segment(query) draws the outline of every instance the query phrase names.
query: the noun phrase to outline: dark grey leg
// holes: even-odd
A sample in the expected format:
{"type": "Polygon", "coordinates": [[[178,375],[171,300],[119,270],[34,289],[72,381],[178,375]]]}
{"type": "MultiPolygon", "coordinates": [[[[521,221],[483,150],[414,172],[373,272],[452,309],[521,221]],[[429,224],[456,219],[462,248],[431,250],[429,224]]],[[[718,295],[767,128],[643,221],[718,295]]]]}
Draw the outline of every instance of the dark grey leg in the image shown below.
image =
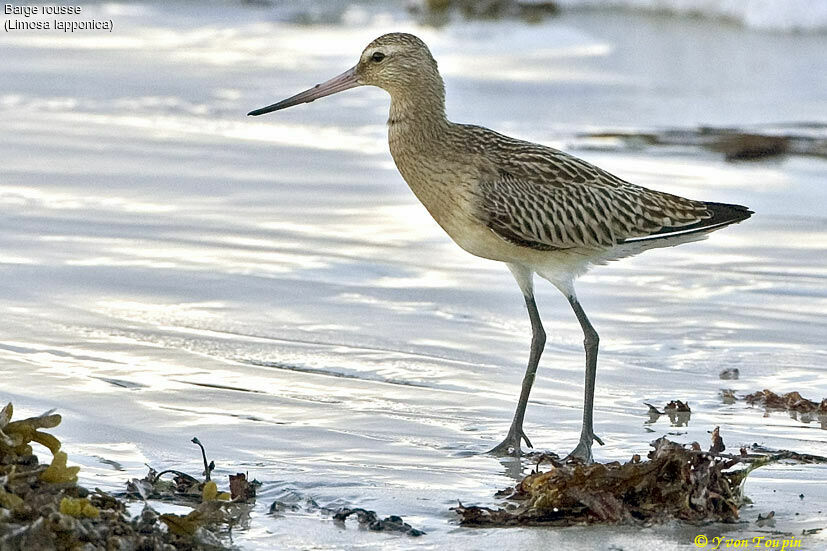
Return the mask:
{"type": "Polygon", "coordinates": [[[568,456],[579,458],[588,463],[592,463],[592,455],[591,451],[593,440],[603,445],[602,440],[593,434],[593,410],[599,336],[591,324],[576,297],[572,294],[567,297],[582,328],[584,335],[584,343],[586,355],[585,386],[584,398],[583,421],[580,440],[576,447],[568,456]]]}
{"type": "Polygon", "coordinates": [[[517,407],[509,432],[504,441],[489,451],[491,453],[506,455],[507,454],[519,455],[521,451],[520,447],[521,441],[525,440],[528,447],[533,447],[522,427],[529,396],[534,380],[539,361],[545,345],[546,337],[532,291],[524,295],[532,327],[532,337],[529,361],[522,384],[522,388],[517,407]]]}

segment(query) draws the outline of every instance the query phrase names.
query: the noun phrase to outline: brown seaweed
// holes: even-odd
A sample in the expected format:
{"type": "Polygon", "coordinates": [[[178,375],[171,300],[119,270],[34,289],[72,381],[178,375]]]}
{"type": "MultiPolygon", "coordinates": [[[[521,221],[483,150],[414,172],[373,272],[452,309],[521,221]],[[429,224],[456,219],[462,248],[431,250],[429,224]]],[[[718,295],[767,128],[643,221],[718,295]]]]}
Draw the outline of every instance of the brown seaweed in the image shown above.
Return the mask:
{"type": "Polygon", "coordinates": [[[662,415],[667,415],[670,420],[670,424],[677,427],[684,426],[688,426],[691,415],[691,410],[687,402],[679,400],[672,400],[664,406],[663,411],[657,409],[654,405],[644,402],[648,409],[649,420],[645,424],[654,424],[662,415]]]}
{"type": "Polygon", "coordinates": [[[559,14],[559,7],[557,2],[545,0],[427,0],[420,5],[414,4],[409,6],[410,11],[416,13],[421,12],[431,17],[428,21],[432,23],[441,22],[447,22],[446,17],[455,12],[461,14],[465,19],[474,20],[478,19],[495,20],[506,18],[519,18],[527,21],[538,22],[548,16],[559,14]],[[439,19],[431,19],[437,15],[439,19]]]}
{"type": "Polygon", "coordinates": [[[401,517],[393,515],[381,520],[376,512],[360,508],[340,508],[333,516],[335,521],[342,523],[350,516],[355,514],[360,525],[372,531],[380,531],[401,532],[410,536],[416,537],[426,534],[423,531],[416,529],[405,523],[401,517]]]}
{"type": "Polygon", "coordinates": [[[750,394],[745,397],[746,402],[751,405],[759,405],[771,410],[785,410],[800,413],[815,413],[821,415],[827,415],[827,398],[822,399],[820,403],[803,398],[799,392],[795,391],[780,395],[775,393],[768,389],[750,394]]]}
{"type": "Polygon", "coordinates": [[[661,146],[682,146],[699,147],[723,154],[726,161],[748,161],[782,157],[788,155],[802,155],[823,158],[827,156],[827,139],[823,135],[826,126],[818,122],[807,129],[797,127],[776,129],[768,128],[746,128],[704,127],[684,129],[659,129],[647,132],[639,131],[609,131],[584,134],[579,137],[604,143],[609,142],[620,148],[635,148],[661,146]],[[813,131],[819,131],[822,135],[813,135],[813,131]]]}
{"type": "MultiPolygon", "coordinates": [[[[460,524],[468,526],[506,526],[549,525],[562,526],[599,523],[620,524],[647,524],[677,520],[689,522],[736,522],[739,518],[739,509],[745,502],[741,483],[751,469],[763,464],[765,460],[747,461],[740,456],[723,456],[718,452],[705,452],[661,438],[652,443],[654,449],[648,455],[649,461],[641,461],[637,455],[624,465],[618,462],[586,464],[576,463],[554,466],[549,471],[530,474],[516,486],[508,498],[517,504],[497,509],[460,505],[454,509],[460,516],[460,524]],[[747,463],[743,469],[733,469],[738,463],[747,463]]],[[[713,450],[723,449],[723,443],[717,430],[713,432],[713,450]]]]}

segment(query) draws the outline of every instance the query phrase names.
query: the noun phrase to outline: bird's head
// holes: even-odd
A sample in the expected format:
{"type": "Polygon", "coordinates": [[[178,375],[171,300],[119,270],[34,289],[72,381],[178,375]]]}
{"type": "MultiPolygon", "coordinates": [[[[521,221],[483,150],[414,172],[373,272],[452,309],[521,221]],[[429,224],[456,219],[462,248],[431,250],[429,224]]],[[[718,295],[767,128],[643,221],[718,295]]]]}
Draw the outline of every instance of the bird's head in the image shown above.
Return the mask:
{"type": "Polygon", "coordinates": [[[312,88],[269,106],[252,111],[248,115],[256,116],[303,103],[308,103],[325,96],[363,85],[371,85],[385,89],[393,96],[397,94],[411,93],[432,83],[438,84],[441,90],[441,79],[437,69],[437,65],[425,43],[416,36],[405,33],[389,33],[376,38],[363,51],[358,62],[354,67],[331,79],[312,88]]]}
{"type": "Polygon", "coordinates": [[[437,64],[425,43],[416,36],[405,33],[391,33],[378,37],[365,48],[355,69],[359,84],[377,86],[391,93],[419,87],[423,82],[438,77],[437,64]]]}

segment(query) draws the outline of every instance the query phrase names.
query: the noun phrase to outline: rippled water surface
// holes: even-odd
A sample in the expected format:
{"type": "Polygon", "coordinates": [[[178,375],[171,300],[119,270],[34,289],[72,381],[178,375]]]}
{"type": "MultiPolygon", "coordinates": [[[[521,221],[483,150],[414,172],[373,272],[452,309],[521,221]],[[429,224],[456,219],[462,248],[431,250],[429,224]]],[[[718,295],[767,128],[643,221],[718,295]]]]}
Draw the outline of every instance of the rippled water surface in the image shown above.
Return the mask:
{"type": "MultiPolygon", "coordinates": [[[[12,400],[21,416],[56,407],[65,419],[58,432],[87,485],[118,491],[127,477],[144,475],[145,465],[199,472],[200,458],[189,438],[203,441],[221,476],[243,470],[264,483],[251,528],[233,535],[243,549],[367,549],[523,547],[692,548],[693,527],[474,530],[459,528],[449,508],[457,503],[493,504],[495,491],[513,483],[522,466],[479,453],[501,440],[510,421],[528,351],[529,325],[519,292],[505,266],[470,256],[454,246],[416,201],[393,166],[385,141],[386,93],[363,88],[265,117],[250,119],[243,115],[351,67],[365,43],[385,31],[412,30],[429,42],[446,80],[449,116],[572,151],[636,183],[695,198],[747,204],[758,214],[701,242],[655,251],[594,270],[579,281],[578,295],[602,338],[594,423],[606,446],[594,449],[597,460],[625,460],[659,436],[705,443],[718,424],[731,450],[752,442],[827,456],[826,422],[722,402],[719,389],[797,391],[814,400],[826,396],[827,276],[827,165],[822,158],[793,157],[729,164],[716,154],[691,148],[592,149],[576,136],[597,130],[824,121],[827,105],[825,35],[760,33],[724,23],[623,14],[571,13],[536,24],[455,22],[439,28],[420,26],[400,9],[349,8],[334,24],[323,13],[308,23],[294,12],[216,5],[192,14],[187,4],[89,4],[86,12],[115,20],[113,34],[7,33],[0,36],[4,62],[0,74],[0,401],[12,400]],[[312,511],[266,516],[271,501],[290,497],[399,515],[429,535],[416,539],[343,528],[312,511]],[[687,427],[647,422],[645,401],[661,405],[674,398],[688,401],[694,411],[687,427]],[[719,371],[737,366],[740,380],[720,381],[719,371]]],[[[541,280],[537,298],[549,337],[527,416],[526,429],[536,447],[565,453],[577,442],[582,396],[583,356],[581,331],[561,294],[541,280]]],[[[706,534],[757,535],[756,515],[776,511],[777,529],[790,533],[827,526],[826,467],[789,464],[762,469],[751,475],[746,491],[755,502],[738,525],[705,527],[706,534]]],[[[823,532],[804,539],[814,550],[824,543],[823,532]]]]}

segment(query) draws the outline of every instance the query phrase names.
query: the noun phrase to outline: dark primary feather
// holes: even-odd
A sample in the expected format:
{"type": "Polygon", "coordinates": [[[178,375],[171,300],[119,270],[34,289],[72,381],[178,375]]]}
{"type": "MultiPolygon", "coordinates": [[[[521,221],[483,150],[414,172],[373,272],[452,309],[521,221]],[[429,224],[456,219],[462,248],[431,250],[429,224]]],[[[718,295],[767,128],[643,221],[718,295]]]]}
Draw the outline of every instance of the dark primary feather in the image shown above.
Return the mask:
{"type": "Polygon", "coordinates": [[[646,236],[638,238],[628,239],[624,242],[630,242],[659,239],[671,237],[678,235],[686,235],[694,233],[707,232],[735,223],[738,223],[749,218],[755,212],[742,205],[711,202],[703,202],[711,214],[709,218],[696,223],[678,227],[672,226],[665,227],[658,231],[646,236]]]}

